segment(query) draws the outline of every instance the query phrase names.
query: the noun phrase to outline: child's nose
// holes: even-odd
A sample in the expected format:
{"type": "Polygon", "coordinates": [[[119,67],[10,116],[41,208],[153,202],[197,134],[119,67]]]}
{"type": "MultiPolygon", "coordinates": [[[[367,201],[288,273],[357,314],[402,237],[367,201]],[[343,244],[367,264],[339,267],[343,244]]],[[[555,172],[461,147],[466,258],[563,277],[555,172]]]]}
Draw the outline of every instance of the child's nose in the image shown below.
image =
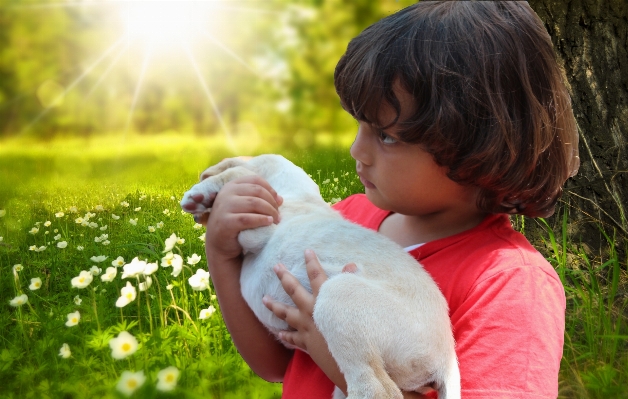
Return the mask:
{"type": "Polygon", "coordinates": [[[368,148],[367,137],[366,139],[367,132],[364,131],[363,127],[359,127],[354,141],[351,146],[350,150],[350,154],[355,160],[367,165],[371,165],[370,158],[368,148]]]}

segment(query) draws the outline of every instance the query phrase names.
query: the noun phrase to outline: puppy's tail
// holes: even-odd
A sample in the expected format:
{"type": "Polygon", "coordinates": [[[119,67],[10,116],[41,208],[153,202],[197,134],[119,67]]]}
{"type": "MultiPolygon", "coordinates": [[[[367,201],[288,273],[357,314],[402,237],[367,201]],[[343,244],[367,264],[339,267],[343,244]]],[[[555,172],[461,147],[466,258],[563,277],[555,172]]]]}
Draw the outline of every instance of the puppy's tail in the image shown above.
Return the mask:
{"type": "Polygon", "coordinates": [[[437,382],[435,389],[438,391],[438,399],[461,399],[461,387],[459,366],[455,352],[452,350],[448,360],[447,367],[442,377],[442,380],[437,382]]]}

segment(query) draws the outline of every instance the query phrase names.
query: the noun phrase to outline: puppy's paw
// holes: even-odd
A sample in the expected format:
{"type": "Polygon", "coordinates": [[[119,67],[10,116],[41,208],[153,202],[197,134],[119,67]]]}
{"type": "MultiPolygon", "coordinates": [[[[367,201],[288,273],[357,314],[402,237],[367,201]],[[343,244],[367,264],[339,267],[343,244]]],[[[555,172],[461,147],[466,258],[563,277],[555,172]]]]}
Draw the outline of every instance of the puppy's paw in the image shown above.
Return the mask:
{"type": "Polygon", "coordinates": [[[205,184],[202,182],[197,184],[184,194],[183,198],[180,203],[182,209],[187,212],[195,215],[199,215],[209,211],[212,206],[217,194],[217,192],[211,189],[211,185],[205,184]]]}

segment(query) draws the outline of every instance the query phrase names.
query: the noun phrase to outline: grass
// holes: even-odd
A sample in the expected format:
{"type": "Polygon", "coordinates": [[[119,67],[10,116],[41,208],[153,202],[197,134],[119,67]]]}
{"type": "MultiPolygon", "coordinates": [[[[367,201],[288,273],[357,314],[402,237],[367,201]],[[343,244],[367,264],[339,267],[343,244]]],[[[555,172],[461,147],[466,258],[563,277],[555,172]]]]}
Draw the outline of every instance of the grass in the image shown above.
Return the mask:
{"type": "MultiPolygon", "coordinates": [[[[144,137],[80,139],[49,142],[4,141],[0,149],[0,209],[6,212],[0,219],[0,302],[3,310],[0,314],[0,396],[8,398],[50,397],[87,398],[92,397],[115,398],[123,396],[116,387],[125,371],[144,371],[146,380],[135,392],[135,397],[164,397],[173,396],[157,390],[158,372],[173,365],[181,374],[174,392],[178,398],[279,398],[282,385],[265,382],[252,373],[233,346],[211,289],[195,291],[187,280],[199,269],[206,270],[202,230],[189,215],[181,213],[178,203],[184,191],[195,182],[203,168],[231,155],[223,141],[216,138],[158,136],[149,139],[144,137]],[[111,265],[121,256],[128,265],[135,256],[148,262],[164,263],[166,239],[173,234],[180,239],[171,257],[180,256],[183,262],[182,273],[174,278],[171,268],[160,267],[151,276],[152,284],[145,292],[137,289],[147,278],[120,279],[124,268],[111,265]],[[109,342],[125,330],[139,341],[139,350],[123,359],[113,359],[109,342]],[[136,299],[119,309],[115,304],[128,280],[136,289],[136,299]],[[85,288],[72,287],[71,279],[93,269],[93,281],[85,288]],[[109,283],[101,279],[108,267],[117,270],[117,276],[109,283]],[[68,315],[77,311],[81,316],[77,325],[67,327],[68,315]],[[28,302],[17,308],[8,304],[21,295],[28,296],[28,302]],[[59,356],[63,343],[69,346],[72,355],[67,359],[59,356]],[[200,317],[201,309],[217,309],[207,320],[200,317]],[[41,286],[36,291],[29,288],[32,278],[40,278],[41,286]],[[194,253],[202,257],[194,266],[185,263],[194,253]],[[100,263],[98,256],[108,258],[100,263]]],[[[330,203],[361,189],[348,156],[332,151],[295,152],[288,155],[320,182],[323,195],[330,203]]]]}
{"type": "MultiPolygon", "coordinates": [[[[151,137],[105,137],[37,142],[23,139],[0,142],[0,210],[7,211],[0,219],[0,384],[2,398],[51,398],[124,397],[116,388],[124,371],[144,371],[146,380],[136,391],[133,397],[236,398],[279,398],[282,385],[268,383],[255,376],[235,351],[211,289],[196,291],[187,280],[199,269],[206,269],[201,229],[177,207],[182,193],[195,182],[202,169],[232,154],[221,138],[163,135],[151,137]],[[182,239],[171,251],[183,260],[183,272],[174,278],[172,268],[160,267],[151,275],[152,285],[123,308],[114,306],[128,280],[136,288],[145,278],[121,279],[122,266],[111,283],[100,278],[120,255],[129,264],[134,257],[161,265],[167,238],[173,234],[182,239]],[[140,343],[136,352],[123,359],[113,359],[109,342],[126,330],[140,343]],[[173,365],[181,372],[173,394],[157,390],[158,372],[173,365]],[[72,288],[71,279],[95,267],[101,270],[86,288],[72,288]],[[66,327],[67,315],[76,311],[81,315],[78,325],[66,327]],[[26,294],[29,302],[17,308],[8,303],[21,294],[26,294]],[[58,354],[64,342],[68,344],[72,356],[64,359],[58,354]],[[41,278],[41,289],[30,290],[31,278],[41,278]],[[217,309],[207,320],[200,317],[201,309],[217,309]],[[194,253],[201,256],[200,262],[191,265],[186,262],[194,253]],[[92,261],[93,256],[107,256],[103,262],[92,261]],[[68,242],[65,248],[56,247],[62,241],[68,242]],[[13,271],[18,263],[23,269],[13,271]]],[[[627,274],[624,243],[618,241],[611,232],[600,231],[607,243],[594,251],[568,237],[568,217],[564,213],[557,233],[543,219],[547,239],[538,249],[548,257],[562,279],[568,299],[564,354],[561,365],[560,398],[622,398],[628,390],[627,274]]],[[[267,147],[264,152],[280,152],[302,167],[318,182],[324,198],[330,203],[362,190],[347,150],[334,150],[333,145],[306,152],[267,147]]],[[[516,219],[515,224],[524,231],[524,219],[516,219]]]]}

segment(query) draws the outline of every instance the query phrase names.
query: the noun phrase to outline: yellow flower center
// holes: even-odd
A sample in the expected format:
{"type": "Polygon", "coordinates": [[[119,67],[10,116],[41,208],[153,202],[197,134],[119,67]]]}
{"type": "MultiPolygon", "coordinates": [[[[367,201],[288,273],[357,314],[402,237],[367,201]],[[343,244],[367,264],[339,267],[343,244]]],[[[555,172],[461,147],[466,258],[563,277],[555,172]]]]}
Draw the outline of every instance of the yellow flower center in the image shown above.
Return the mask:
{"type": "Polygon", "coordinates": [[[132,298],[132,293],[127,293],[126,296],[130,301],[132,298]]]}
{"type": "Polygon", "coordinates": [[[38,287],[42,284],[38,282],[35,282],[35,285],[34,283],[35,287],[38,287]]]}
{"type": "Polygon", "coordinates": [[[74,317],[73,319],[72,317],[72,322],[75,323],[79,322],[78,321],[76,317],[74,317]]]}
{"type": "Polygon", "coordinates": [[[174,375],[170,374],[169,373],[166,377],[166,382],[170,382],[169,383],[174,381],[174,375]]]}
{"type": "Polygon", "coordinates": [[[85,279],[82,277],[80,279],[79,277],[79,282],[82,283],[83,283],[85,279]]]}
{"type": "Polygon", "coordinates": [[[125,352],[129,351],[131,349],[131,345],[128,343],[124,343],[122,346],[122,350],[125,352]]]}
{"type": "Polygon", "coordinates": [[[127,386],[130,388],[135,388],[137,385],[137,381],[133,379],[131,379],[127,381],[127,386]]]}

